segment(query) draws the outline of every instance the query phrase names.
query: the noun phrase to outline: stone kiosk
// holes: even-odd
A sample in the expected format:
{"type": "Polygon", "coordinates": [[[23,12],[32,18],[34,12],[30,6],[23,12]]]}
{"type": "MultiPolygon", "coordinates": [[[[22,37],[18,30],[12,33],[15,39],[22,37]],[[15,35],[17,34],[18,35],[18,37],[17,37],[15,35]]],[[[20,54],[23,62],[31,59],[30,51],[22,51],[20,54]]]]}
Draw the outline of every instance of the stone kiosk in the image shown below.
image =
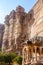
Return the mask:
{"type": "Polygon", "coordinates": [[[38,65],[36,64],[43,64],[43,43],[38,43],[38,40],[37,43],[35,39],[35,43],[28,40],[27,42],[24,42],[25,44],[22,51],[23,58],[22,65],[27,65],[34,64],[38,65]]]}

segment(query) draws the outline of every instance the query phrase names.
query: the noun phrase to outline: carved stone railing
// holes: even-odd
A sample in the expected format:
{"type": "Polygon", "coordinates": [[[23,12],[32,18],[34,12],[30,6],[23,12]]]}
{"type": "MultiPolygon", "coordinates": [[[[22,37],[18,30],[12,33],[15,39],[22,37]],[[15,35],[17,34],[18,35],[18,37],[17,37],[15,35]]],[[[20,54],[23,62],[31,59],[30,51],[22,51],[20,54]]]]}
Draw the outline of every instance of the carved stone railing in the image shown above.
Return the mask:
{"type": "Polygon", "coordinates": [[[41,56],[37,56],[37,60],[36,61],[36,57],[31,58],[32,60],[31,64],[34,63],[32,64],[39,63],[43,63],[43,55],[41,56]]]}

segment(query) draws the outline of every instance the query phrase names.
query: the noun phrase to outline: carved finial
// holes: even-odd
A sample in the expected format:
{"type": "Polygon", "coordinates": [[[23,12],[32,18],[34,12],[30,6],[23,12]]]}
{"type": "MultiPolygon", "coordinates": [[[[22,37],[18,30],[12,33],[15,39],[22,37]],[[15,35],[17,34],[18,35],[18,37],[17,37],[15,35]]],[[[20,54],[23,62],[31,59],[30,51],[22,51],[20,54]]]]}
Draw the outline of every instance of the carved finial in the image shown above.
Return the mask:
{"type": "Polygon", "coordinates": [[[25,10],[22,6],[18,5],[20,6],[16,7],[16,17],[19,18],[23,16],[25,16],[25,10]]]}
{"type": "Polygon", "coordinates": [[[6,15],[5,18],[5,20],[9,20],[9,15],[6,15]]]}
{"type": "Polygon", "coordinates": [[[12,10],[10,13],[10,17],[8,18],[15,18],[15,10],[12,10]]]}
{"type": "Polygon", "coordinates": [[[16,9],[16,12],[24,12],[26,10],[24,8],[19,5],[16,9]]]}
{"type": "Polygon", "coordinates": [[[5,22],[4,20],[5,24],[9,24],[9,15],[6,15],[5,18],[5,22]]]}

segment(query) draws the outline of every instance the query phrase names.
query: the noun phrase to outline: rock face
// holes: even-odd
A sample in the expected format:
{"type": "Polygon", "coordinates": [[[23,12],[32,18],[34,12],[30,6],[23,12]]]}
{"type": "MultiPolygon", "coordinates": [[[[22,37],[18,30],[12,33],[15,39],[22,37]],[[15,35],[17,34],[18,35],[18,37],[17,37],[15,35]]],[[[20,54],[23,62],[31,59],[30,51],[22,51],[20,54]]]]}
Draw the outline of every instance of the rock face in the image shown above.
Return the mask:
{"type": "Polygon", "coordinates": [[[0,24],[0,49],[2,46],[2,42],[3,38],[4,28],[4,24],[0,24]]]}
{"type": "Polygon", "coordinates": [[[43,32],[43,5],[42,7],[43,3],[42,5],[42,0],[41,1],[39,0],[36,4],[30,11],[31,12],[26,13],[24,8],[20,6],[17,7],[16,10],[12,10],[9,15],[8,14],[5,18],[5,22],[4,26],[5,26],[3,38],[2,51],[3,52],[5,52],[13,50],[13,51],[18,49],[19,50],[21,49],[19,48],[22,44],[23,42],[31,38],[32,38],[37,35],[40,36],[42,36],[43,32]],[[42,28],[41,26],[42,24],[42,28]],[[41,23],[41,24],[40,25],[40,23],[41,23]],[[40,29],[40,27],[41,27],[41,28],[40,29]]]}

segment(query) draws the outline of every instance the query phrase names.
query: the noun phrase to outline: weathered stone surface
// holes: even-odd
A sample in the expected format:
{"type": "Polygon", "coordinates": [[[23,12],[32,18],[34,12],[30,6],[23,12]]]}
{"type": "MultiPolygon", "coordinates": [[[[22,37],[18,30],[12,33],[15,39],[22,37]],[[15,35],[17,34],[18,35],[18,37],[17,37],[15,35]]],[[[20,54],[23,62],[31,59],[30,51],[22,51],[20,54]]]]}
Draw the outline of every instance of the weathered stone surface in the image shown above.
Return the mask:
{"type": "MultiPolygon", "coordinates": [[[[16,49],[18,49],[19,45],[21,45],[21,43],[23,43],[25,40],[33,38],[34,36],[38,35],[38,36],[43,36],[43,6],[42,5],[43,5],[42,3],[42,0],[37,2],[34,6],[28,13],[25,12],[25,9],[23,7],[19,6],[16,8],[16,10],[12,10],[10,13],[10,14],[5,17],[5,23],[4,26],[5,26],[5,32],[4,31],[3,42],[5,42],[6,40],[8,40],[8,44],[9,44],[8,49],[11,48],[14,50],[12,47],[13,47],[14,44],[14,48],[16,46],[16,49]],[[12,42],[12,41],[14,41],[12,42]],[[9,24],[9,25],[8,25],[9,24]]],[[[6,45],[5,45],[5,48],[6,48],[6,45]]],[[[6,43],[5,43],[6,44],[6,43]]],[[[2,46],[3,47],[3,46],[2,46]]],[[[6,50],[6,49],[5,50],[6,50]]],[[[4,51],[4,50],[3,51],[4,51]]]]}
{"type": "Polygon", "coordinates": [[[0,47],[2,47],[2,43],[4,31],[4,24],[0,24],[0,47]]]}
{"type": "Polygon", "coordinates": [[[9,18],[12,19],[10,18],[15,18],[15,14],[16,14],[15,10],[12,10],[10,13],[9,18]]]}

